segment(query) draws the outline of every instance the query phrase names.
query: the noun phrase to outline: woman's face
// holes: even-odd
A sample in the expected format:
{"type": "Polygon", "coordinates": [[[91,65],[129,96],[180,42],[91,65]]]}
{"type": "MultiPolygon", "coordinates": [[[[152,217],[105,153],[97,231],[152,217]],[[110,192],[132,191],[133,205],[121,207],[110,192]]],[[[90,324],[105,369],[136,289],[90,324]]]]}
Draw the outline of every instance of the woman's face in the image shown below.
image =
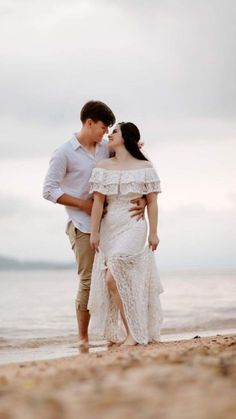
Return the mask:
{"type": "Polygon", "coordinates": [[[124,139],[123,141],[121,130],[119,124],[117,124],[113,130],[108,136],[109,142],[109,148],[110,146],[113,150],[114,149],[117,147],[124,145],[124,139]]]}

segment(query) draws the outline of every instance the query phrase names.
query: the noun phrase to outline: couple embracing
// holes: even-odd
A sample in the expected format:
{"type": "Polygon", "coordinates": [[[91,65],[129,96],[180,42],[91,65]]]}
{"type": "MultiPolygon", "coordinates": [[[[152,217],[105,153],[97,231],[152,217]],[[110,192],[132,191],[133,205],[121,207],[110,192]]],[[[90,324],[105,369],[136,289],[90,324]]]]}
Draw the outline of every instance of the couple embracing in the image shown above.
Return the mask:
{"type": "Polygon", "coordinates": [[[139,144],[140,136],[138,128],[131,122],[117,123],[108,137],[109,141],[102,138],[115,123],[115,116],[107,105],[99,101],[90,101],[84,105],[81,111],[81,120],[82,126],[79,132],[74,134],[71,139],[56,150],[51,159],[43,190],[43,196],[50,201],[64,205],[68,215],[67,231],[76,259],[80,281],[76,301],[76,310],[80,345],[88,345],[88,333],[106,339],[110,343],[120,343],[124,345],[146,344],[160,339],[160,328],[162,321],[162,315],[159,294],[163,291],[158,274],[154,254],[159,242],[157,231],[158,212],[157,199],[160,188],[159,178],[154,168],[141,151],[139,144]],[[147,207],[148,223],[144,216],[145,207],[147,207]]]}

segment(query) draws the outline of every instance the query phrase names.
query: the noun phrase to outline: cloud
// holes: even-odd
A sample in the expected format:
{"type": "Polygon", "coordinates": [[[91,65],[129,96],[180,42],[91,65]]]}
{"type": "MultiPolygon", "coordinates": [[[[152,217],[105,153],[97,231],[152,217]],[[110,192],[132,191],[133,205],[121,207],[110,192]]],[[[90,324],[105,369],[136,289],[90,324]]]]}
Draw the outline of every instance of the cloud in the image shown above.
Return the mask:
{"type": "MultiPolygon", "coordinates": [[[[226,269],[236,269],[235,256],[236,239],[234,233],[236,226],[235,210],[213,211],[206,210],[203,206],[186,206],[167,211],[162,209],[160,204],[159,217],[159,227],[160,245],[156,256],[160,270],[193,269],[211,269],[215,270],[226,269]]],[[[44,201],[39,211],[25,211],[17,214],[1,224],[1,230],[4,240],[1,247],[4,254],[22,259],[40,260],[44,259],[63,262],[72,261],[74,257],[65,230],[66,219],[63,207],[44,201]],[[18,239],[13,241],[13,237],[18,239]]]]}
{"type": "Polygon", "coordinates": [[[30,119],[27,121],[26,119],[5,117],[0,117],[1,129],[1,150],[0,159],[2,162],[12,158],[10,165],[15,164],[15,159],[18,158],[21,165],[26,159],[33,160],[45,156],[48,161],[54,149],[67,140],[68,140],[79,125],[79,116],[76,115],[73,122],[63,121],[54,119],[54,124],[47,126],[40,120],[37,125],[30,119]]]}
{"type": "Polygon", "coordinates": [[[1,52],[0,86],[1,160],[1,196],[5,197],[1,210],[5,218],[1,228],[6,254],[24,258],[48,257],[64,260],[71,258],[71,252],[64,234],[64,208],[42,201],[41,188],[52,151],[69,138],[80,127],[79,110],[88,99],[100,99],[109,104],[119,120],[133,120],[140,128],[148,154],[156,165],[162,181],[163,193],[160,199],[161,257],[165,266],[192,266],[196,263],[213,266],[214,262],[233,265],[231,250],[235,245],[231,232],[234,221],[233,209],[235,200],[235,121],[236,99],[235,76],[236,2],[228,0],[183,0],[179,1],[99,0],[60,0],[48,2],[44,0],[2,0],[0,7],[0,35],[4,42],[1,52]],[[13,234],[21,239],[12,245],[13,234]]]}
{"type": "Polygon", "coordinates": [[[227,196],[231,205],[233,206],[231,207],[236,209],[236,192],[232,192],[227,195],[227,196]]]}
{"type": "Polygon", "coordinates": [[[161,211],[160,216],[160,229],[159,233],[161,241],[158,256],[159,263],[161,268],[170,270],[175,269],[211,269],[215,270],[226,269],[236,269],[235,253],[236,243],[236,237],[234,233],[236,225],[235,209],[223,211],[207,211],[204,207],[190,206],[184,206],[172,211],[161,211]]]}
{"type": "Polygon", "coordinates": [[[21,214],[25,211],[26,207],[23,200],[14,196],[5,194],[0,191],[1,199],[0,212],[0,216],[2,220],[4,219],[8,219],[15,216],[17,214],[21,214]]]}
{"type": "Polygon", "coordinates": [[[163,138],[159,138],[157,133],[156,145],[147,143],[145,148],[149,157],[155,165],[161,179],[161,183],[163,192],[160,197],[160,201],[161,205],[165,211],[172,210],[180,206],[192,205],[197,206],[202,205],[208,210],[219,211],[232,208],[231,194],[235,194],[235,181],[236,175],[235,158],[234,160],[236,142],[232,139],[221,141],[207,141],[207,139],[202,139],[196,138],[196,141],[185,139],[168,142],[163,138]]]}
{"type": "Polygon", "coordinates": [[[49,124],[73,118],[82,102],[93,96],[104,98],[120,112],[128,113],[132,109],[139,115],[182,117],[208,117],[231,118],[235,115],[235,58],[234,51],[236,35],[236,28],[234,24],[235,2],[208,1],[204,2],[153,2],[145,7],[142,2],[112,3],[109,7],[107,2],[55,2],[50,5],[37,3],[22,2],[11,13],[4,16],[1,36],[7,39],[2,54],[3,61],[0,110],[3,114],[30,121],[49,124]],[[19,18],[24,16],[27,8],[28,17],[23,28],[19,23],[19,18]]]}
{"type": "MultiPolygon", "coordinates": [[[[235,177],[233,171],[234,156],[229,143],[225,145],[228,150],[227,163],[227,171],[217,174],[222,161],[220,157],[224,146],[220,143],[216,152],[214,144],[208,146],[206,155],[201,152],[201,147],[190,145],[173,150],[169,147],[161,148],[158,154],[158,169],[161,179],[163,192],[159,198],[159,234],[161,241],[157,256],[158,264],[161,270],[188,269],[196,268],[201,269],[236,269],[234,250],[236,245],[234,232],[236,227],[235,206],[235,189],[232,181],[235,177]],[[211,164],[209,173],[206,172],[210,160],[209,156],[213,156],[214,165],[211,164]],[[189,160],[190,155],[194,156],[195,160],[189,160]]],[[[73,256],[68,239],[65,233],[66,215],[63,206],[53,204],[42,199],[42,184],[48,165],[48,158],[27,159],[21,160],[17,159],[2,162],[0,177],[8,181],[2,183],[0,193],[2,205],[0,209],[1,217],[0,227],[2,240],[1,245],[2,253],[22,259],[51,259],[55,261],[73,261],[73,256]]],[[[155,163],[157,155],[155,151],[152,155],[155,163]]]]}

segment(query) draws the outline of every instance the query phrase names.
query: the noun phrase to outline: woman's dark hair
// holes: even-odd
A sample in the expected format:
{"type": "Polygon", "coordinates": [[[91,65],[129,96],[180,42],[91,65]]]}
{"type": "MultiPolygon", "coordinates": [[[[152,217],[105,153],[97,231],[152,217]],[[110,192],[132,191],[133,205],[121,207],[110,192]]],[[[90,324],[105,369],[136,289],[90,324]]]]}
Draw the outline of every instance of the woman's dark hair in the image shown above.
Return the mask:
{"type": "Polygon", "coordinates": [[[119,125],[121,130],[122,136],[124,140],[124,144],[126,148],[132,156],[140,160],[148,160],[143,154],[140,149],[138,145],[139,139],[140,141],[140,133],[136,125],[130,122],[120,122],[119,125]]]}
{"type": "Polygon", "coordinates": [[[95,122],[101,121],[107,126],[113,126],[116,120],[114,115],[111,109],[104,103],[100,101],[90,101],[85,104],[81,110],[80,117],[80,118],[83,124],[86,120],[86,119],[90,118],[95,122]]]}

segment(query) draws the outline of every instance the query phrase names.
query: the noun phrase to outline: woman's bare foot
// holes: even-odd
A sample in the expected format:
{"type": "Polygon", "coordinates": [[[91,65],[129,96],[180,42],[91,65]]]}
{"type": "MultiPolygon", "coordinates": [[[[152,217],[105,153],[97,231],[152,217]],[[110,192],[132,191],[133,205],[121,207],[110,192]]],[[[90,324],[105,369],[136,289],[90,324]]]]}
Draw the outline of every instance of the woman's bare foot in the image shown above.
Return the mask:
{"type": "Polygon", "coordinates": [[[109,348],[117,344],[116,343],[116,342],[111,341],[107,341],[107,347],[109,348]]]}
{"type": "Polygon", "coordinates": [[[133,338],[131,334],[129,334],[124,342],[123,342],[121,346],[134,346],[138,344],[133,338]]]}

